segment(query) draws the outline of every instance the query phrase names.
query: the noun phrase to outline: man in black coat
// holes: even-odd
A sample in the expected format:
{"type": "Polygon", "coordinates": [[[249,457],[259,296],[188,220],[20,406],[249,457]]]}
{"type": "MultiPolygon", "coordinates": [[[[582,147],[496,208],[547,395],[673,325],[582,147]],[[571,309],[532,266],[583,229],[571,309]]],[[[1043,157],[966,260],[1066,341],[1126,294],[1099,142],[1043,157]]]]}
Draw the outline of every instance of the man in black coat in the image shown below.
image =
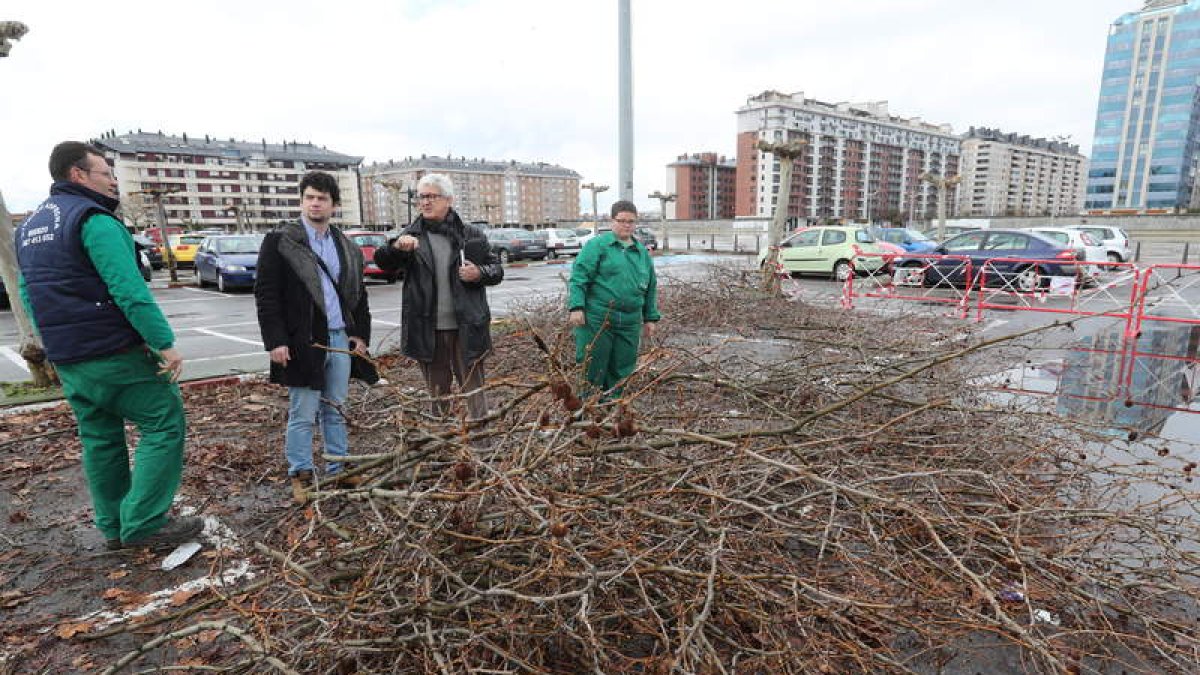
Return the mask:
{"type": "MultiPolygon", "coordinates": [[[[255,290],[258,319],[265,349],[270,353],[270,382],[288,386],[290,403],[285,439],[285,451],[295,502],[305,504],[313,477],[313,435],[319,418],[326,455],[347,455],[348,437],[341,407],[347,397],[352,367],[351,353],[365,357],[372,324],[364,282],[362,251],[330,222],[341,197],[336,178],[324,172],[309,172],[300,183],[302,217],[299,222],[288,224],[266,235],[259,252],[255,290]]],[[[370,382],[378,379],[368,361],[354,358],[355,375],[370,382]]],[[[327,477],[341,472],[341,463],[326,464],[327,477]]]]}
{"type": "Polygon", "coordinates": [[[481,229],[464,223],[453,208],[454,186],[444,174],[427,174],[417,184],[420,216],[387,246],[375,251],[374,261],[381,269],[402,273],[404,278],[401,324],[401,349],[404,354],[420,363],[433,400],[432,414],[444,418],[450,411],[449,394],[453,377],[467,396],[467,412],[470,419],[486,418],[488,409],[484,391],[484,357],[491,348],[490,326],[491,316],[485,287],[501,283],[504,271],[481,229]]]}

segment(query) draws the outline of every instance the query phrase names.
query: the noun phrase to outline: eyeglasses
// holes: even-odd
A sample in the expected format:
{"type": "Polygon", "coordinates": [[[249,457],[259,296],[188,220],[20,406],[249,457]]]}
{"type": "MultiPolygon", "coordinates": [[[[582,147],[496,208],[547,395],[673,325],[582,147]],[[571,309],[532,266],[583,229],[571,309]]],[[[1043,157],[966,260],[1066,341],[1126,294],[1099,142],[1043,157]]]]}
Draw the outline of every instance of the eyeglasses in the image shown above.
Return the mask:
{"type": "Polygon", "coordinates": [[[98,173],[103,176],[111,179],[115,179],[115,175],[110,170],[106,168],[105,170],[93,169],[86,167],[75,165],[75,167],[87,174],[98,173]]]}
{"type": "Polygon", "coordinates": [[[624,225],[635,225],[638,221],[635,219],[623,219],[617,218],[619,219],[614,219],[614,222],[624,225]]]}
{"type": "Polygon", "coordinates": [[[444,197],[444,195],[432,193],[422,193],[417,195],[418,200],[423,201],[433,201],[440,198],[444,197]]]}

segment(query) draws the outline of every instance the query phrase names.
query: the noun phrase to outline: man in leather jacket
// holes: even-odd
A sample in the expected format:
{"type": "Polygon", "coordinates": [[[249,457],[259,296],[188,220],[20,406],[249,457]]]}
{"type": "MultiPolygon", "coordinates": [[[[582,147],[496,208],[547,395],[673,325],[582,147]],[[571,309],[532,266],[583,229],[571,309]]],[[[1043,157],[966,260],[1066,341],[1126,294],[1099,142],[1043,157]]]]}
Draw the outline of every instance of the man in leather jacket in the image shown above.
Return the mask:
{"type": "Polygon", "coordinates": [[[491,348],[490,326],[491,316],[485,287],[501,283],[503,269],[481,229],[464,223],[453,207],[454,185],[444,174],[427,174],[417,184],[420,216],[387,246],[375,251],[374,261],[381,269],[402,273],[404,280],[401,323],[401,349],[404,354],[420,363],[431,395],[433,416],[444,417],[451,412],[450,392],[452,375],[466,396],[468,419],[486,418],[488,409],[484,390],[484,357],[491,348]]]}

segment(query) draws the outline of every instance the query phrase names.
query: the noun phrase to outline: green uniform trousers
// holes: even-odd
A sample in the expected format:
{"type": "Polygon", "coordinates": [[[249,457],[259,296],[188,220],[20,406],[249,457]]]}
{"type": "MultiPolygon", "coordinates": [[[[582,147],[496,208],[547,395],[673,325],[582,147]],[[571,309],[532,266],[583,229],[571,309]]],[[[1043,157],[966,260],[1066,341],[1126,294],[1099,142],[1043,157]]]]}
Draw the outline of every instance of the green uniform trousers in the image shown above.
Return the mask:
{"type": "Polygon", "coordinates": [[[602,392],[612,391],[605,398],[620,398],[623,387],[617,386],[634,371],[636,367],[643,322],[641,312],[597,311],[585,309],[586,325],[575,328],[576,352],[576,362],[585,364],[586,379],[591,386],[602,392]]]}
{"type": "Polygon", "coordinates": [[[166,523],[167,514],[181,480],[186,423],[182,399],[178,385],[159,375],[157,361],[143,346],[113,355],[57,366],[65,397],[75,413],[83,449],[82,461],[95,513],[95,524],[107,539],[135,542],[154,533],[166,523]],[[125,432],[126,419],[136,425],[140,436],[131,471],[125,432]]]}

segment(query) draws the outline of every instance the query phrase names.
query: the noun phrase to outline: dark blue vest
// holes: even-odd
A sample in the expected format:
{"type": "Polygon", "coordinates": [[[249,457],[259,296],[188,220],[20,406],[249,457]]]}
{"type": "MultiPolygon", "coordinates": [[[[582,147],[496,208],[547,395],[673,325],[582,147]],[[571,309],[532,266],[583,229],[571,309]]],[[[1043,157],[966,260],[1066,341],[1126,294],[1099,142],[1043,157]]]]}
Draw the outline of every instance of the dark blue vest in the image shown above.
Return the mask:
{"type": "Polygon", "coordinates": [[[116,304],[82,245],[82,224],[93,214],[111,215],[118,201],[72,182],[56,182],[51,188],[51,196],[36,209],[14,233],[15,249],[36,325],[42,338],[48,359],[54,364],[71,363],[116,353],[144,342],[116,304]]]}

